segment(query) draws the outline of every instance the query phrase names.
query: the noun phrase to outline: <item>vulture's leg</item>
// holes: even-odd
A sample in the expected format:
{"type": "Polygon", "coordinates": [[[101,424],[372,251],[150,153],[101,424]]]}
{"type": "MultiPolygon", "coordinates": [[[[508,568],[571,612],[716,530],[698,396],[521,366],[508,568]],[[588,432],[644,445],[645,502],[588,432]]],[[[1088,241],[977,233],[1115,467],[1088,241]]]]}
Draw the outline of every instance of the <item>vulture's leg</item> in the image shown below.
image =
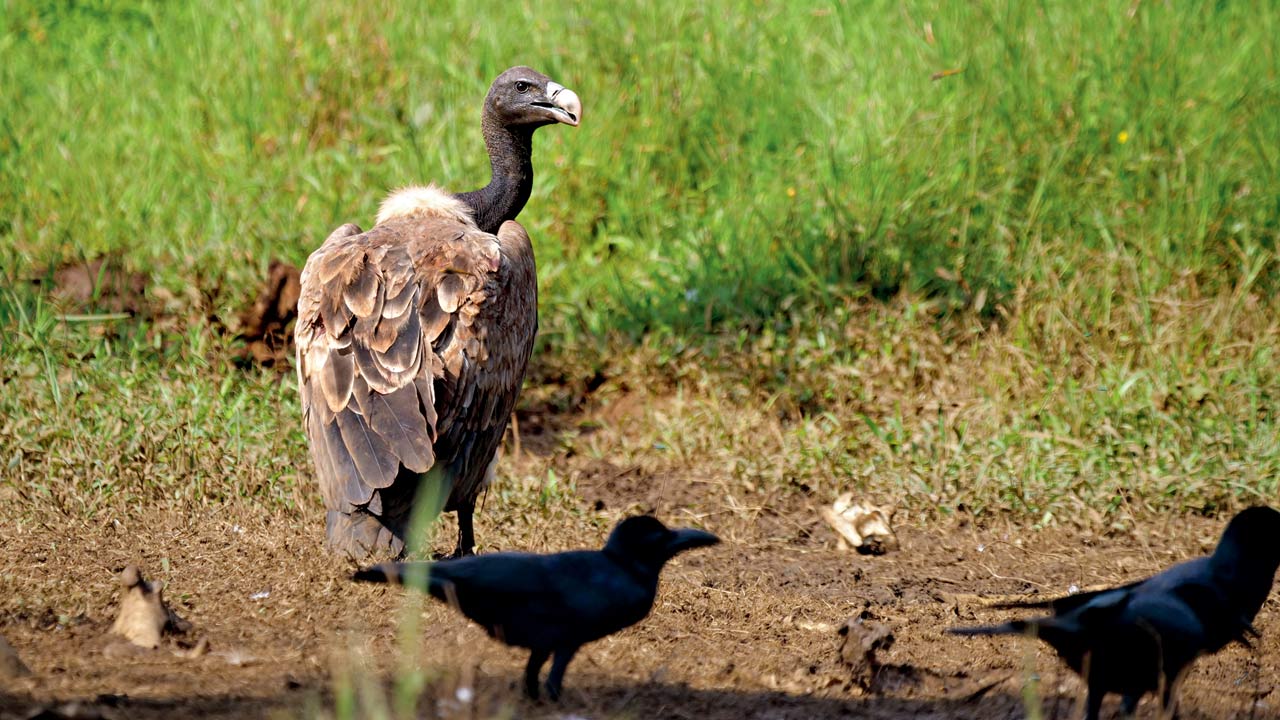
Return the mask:
{"type": "Polygon", "coordinates": [[[539,696],[539,675],[542,667],[550,656],[550,651],[542,649],[532,649],[525,671],[524,683],[526,696],[536,701],[539,696]]]}
{"type": "Polygon", "coordinates": [[[474,554],[474,531],[473,527],[474,499],[460,504],[456,511],[458,523],[458,537],[457,546],[451,557],[455,558],[469,556],[474,554]]]}
{"type": "Polygon", "coordinates": [[[384,526],[379,533],[376,548],[376,552],[384,555],[393,560],[398,560],[404,558],[406,547],[404,538],[405,534],[402,523],[396,523],[384,522],[384,526]]]}
{"type": "Polygon", "coordinates": [[[574,656],[578,648],[573,647],[569,648],[562,648],[555,651],[553,663],[547,679],[546,685],[549,698],[553,701],[557,701],[561,695],[563,679],[569,663],[574,656]]]}

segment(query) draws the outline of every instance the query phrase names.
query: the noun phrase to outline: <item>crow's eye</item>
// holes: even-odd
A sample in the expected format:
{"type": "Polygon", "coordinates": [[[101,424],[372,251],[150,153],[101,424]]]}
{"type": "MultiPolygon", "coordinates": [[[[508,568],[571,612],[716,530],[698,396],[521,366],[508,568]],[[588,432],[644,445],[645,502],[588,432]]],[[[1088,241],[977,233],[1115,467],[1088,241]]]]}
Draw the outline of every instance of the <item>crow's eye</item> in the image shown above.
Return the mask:
{"type": "Polygon", "coordinates": [[[531,85],[528,81],[520,80],[515,82],[515,88],[518,93],[526,93],[530,89],[531,85]]]}

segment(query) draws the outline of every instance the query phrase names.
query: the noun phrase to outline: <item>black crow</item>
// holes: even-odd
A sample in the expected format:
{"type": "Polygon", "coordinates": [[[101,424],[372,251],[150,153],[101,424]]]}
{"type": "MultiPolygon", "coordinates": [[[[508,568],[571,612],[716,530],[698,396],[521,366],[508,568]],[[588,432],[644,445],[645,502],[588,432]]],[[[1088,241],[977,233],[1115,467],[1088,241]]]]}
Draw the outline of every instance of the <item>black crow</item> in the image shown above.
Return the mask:
{"type": "Polygon", "coordinates": [[[434,563],[387,563],[360,570],[352,576],[359,581],[401,584],[425,589],[434,597],[452,605],[502,643],[532,650],[525,672],[525,692],[536,700],[539,674],[548,657],[555,656],[545,687],[551,700],[558,699],[567,666],[580,646],[633,625],[651,612],[660,572],[667,561],[684,550],[719,543],[717,536],[697,529],[669,529],[656,519],[647,515],[626,518],[617,525],[601,551],[574,551],[543,555],[523,553],[497,553],[446,560],[434,563]]]}
{"type": "Polygon", "coordinates": [[[1180,563],[1152,577],[1119,587],[1077,594],[1052,600],[1002,604],[993,607],[1050,610],[1053,614],[991,626],[952,628],[947,632],[963,635],[1031,634],[1050,644],[1073,670],[1085,677],[1088,689],[1087,720],[1097,720],[1106,693],[1121,693],[1125,712],[1132,715],[1142,694],[1159,690],[1163,706],[1172,711],[1176,684],[1184,670],[1199,656],[1214,653],[1233,640],[1248,645],[1246,635],[1256,635],[1252,623],[1270,591],[1280,560],[1280,512],[1265,506],[1243,510],[1230,521],[1213,555],[1180,563]]]}

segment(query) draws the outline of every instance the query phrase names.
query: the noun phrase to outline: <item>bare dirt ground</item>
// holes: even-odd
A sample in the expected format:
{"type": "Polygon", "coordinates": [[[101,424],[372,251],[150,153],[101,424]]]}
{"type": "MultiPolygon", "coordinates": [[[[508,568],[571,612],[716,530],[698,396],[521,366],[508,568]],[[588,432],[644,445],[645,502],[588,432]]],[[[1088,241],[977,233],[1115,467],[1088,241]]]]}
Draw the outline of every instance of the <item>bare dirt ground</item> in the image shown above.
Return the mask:
{"type": "MultiPolygon", "coordinates": [[[[927,526],[906,517],[898,529],[902,548],[882,557],[837,551],[835,535],[818,519],[817,500],[789,493],[751,507],[727,499],[718,484],[676,474],[657,475],[583,456],[557,458],[557,470],[572,489],[565,500],[538,508],[506,500],[496,487],[477,522],[483,550],[522,549],[541,551],[598,546],[619,516],[649,510],[672,524],[699,524],[721,535],[723,545],[683,555],[667,567],[654,611],[637,627],[585,647],[568,671],[565,697],[557,705],[526,702],[517,689],[525,654],[498,644],[446,607],[391,588],[350,583],[350,564],[326,556],[320,545],[323,522],[319,510],[289,514],[238,505],[135,507],[85,523],[37,503],[20,519],[0,523],[0,629],[32,671],[31,677],[0,681],[0,718],[334,717],[346,702],[358,718],[378,713],[379,704],[424,717],[635,718],[1026,718],[1025,687],[1034,683],[1045,718],[1079,717],[1083,686],[1043,645],[1019,638],[973,639],[942,635],[947,626],[998,620],[1003,613],[982,608],[988,598],[1064,591],[1133,579],[1212,548],[1225,520],[1142,518],[1131,532],[1109,535],[957,520],[927,526]],[[133,561],[167,584],[166,599],[195,629],[182,643],[209,640],[209,654],[185,659],[166,649],[123,655],[109,651],[106,636],[120,592],[115,575],[133,561]],[[841,659],[839,629],[852,617],[887,625],[895,637],[870,682],[861,682],[841,659]],[[422,669],[423,684],[415,692],[396,692],[405,667],[422,669]],[[470,702],[457,700],[465,687],[474,691],[470,702]]],[[[1273,596],[1256,621],[1263,637],[1252,650],[1236,646],[1197,664],[1182,688],[1182,718],[1275,718],[1280,710],[1280,604],[1273,596]]],[[[1149,698],[1138,717],[1160,715],[1149,698]]],[[[1120,712],[1113,697],[1106,715],[1120,712]]]]}

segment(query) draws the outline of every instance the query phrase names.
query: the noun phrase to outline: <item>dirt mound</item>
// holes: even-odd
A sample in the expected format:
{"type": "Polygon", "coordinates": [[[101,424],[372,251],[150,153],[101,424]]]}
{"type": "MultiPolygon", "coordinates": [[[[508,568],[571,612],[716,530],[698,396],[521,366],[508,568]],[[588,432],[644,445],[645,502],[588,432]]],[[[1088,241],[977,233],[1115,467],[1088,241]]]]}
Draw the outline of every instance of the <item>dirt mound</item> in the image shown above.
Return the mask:
{"type": "Polygon", "coordinates": [[[123,313],[131,315],[142,313],[149,307],[146,295],[148,279],[144,274],[125,270],[122,260],[115,256],[104,256],[91,260],[69,262],[58,267],[53,273],[51,279],[50,295],[65,308],[74,312],[92,312],[123,313]]]}
{"type": "Polygon", "coordinates": [[[293,353],[292,324],[297,316],[297,308],[300,292],[300,271],[295,265],[278,260],[271,260],[267,279],[260,288],[253,304],[240,313],[238,338],[244,342],[244,347],[237,351],[235,359],[241,365],[257,364],[269,367],[287,368],[293,353]]]}

